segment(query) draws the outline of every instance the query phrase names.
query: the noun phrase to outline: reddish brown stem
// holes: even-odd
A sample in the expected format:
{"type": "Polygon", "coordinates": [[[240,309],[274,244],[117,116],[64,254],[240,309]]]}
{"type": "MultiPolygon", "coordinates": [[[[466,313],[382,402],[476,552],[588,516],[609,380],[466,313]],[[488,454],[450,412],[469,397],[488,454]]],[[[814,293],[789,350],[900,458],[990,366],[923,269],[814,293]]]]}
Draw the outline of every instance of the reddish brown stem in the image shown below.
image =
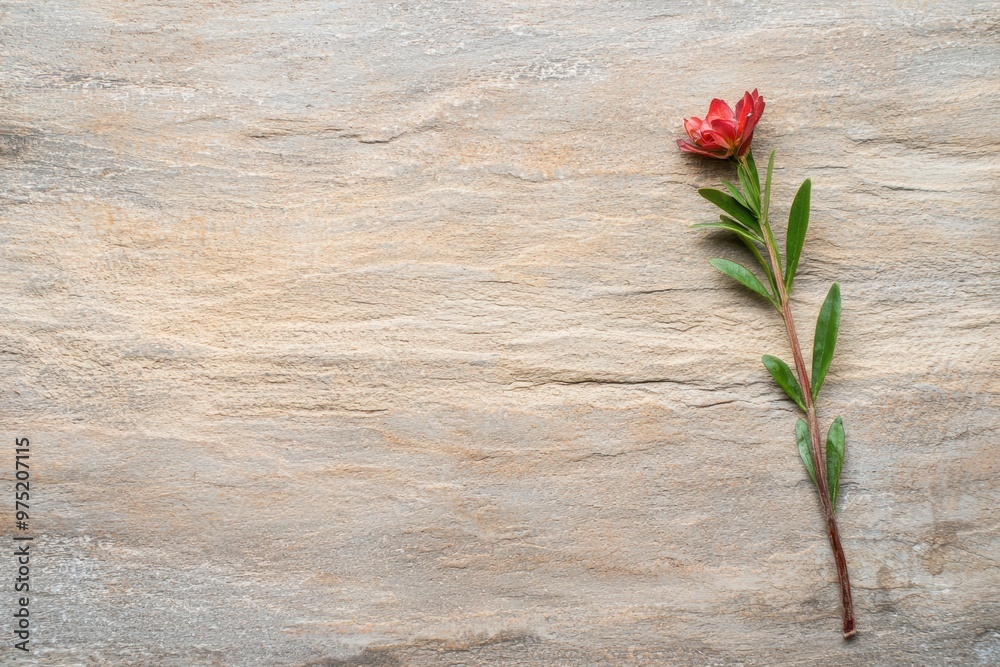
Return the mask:
{"type": "Polygon", "coordinates": [[[807,423],[811,440],[811,450],[818,494],[820,498],[828,535],[838,573],[843,609],[843,634],[845,639],[853,637],[857,631],[847,564],[840,537],[829,492],[825,451],[822,442],[810,380],[796,332],[773,235],[767,219],[767,210],[763,208],[760,219],[781,305],[781,311],[792,350],[796,372],[805,403],[807,423]]]}
{"type": "Polygon", "coordinates": [[[843,632],[845,639],[855,635],[857,631],[847,564],[840,537],[830,496],[826,468],[826,460],[810,384],[802,356],[787,298],[779,274],[777,280],[782,299],[783,313],[789,340],[792,348],[796,371],[806,404],[807,422],[810,434],[813,465],[816,475],[817,490],[820,498],[827,530],[837,569],[841,593],[843,612],[843,632]]]}

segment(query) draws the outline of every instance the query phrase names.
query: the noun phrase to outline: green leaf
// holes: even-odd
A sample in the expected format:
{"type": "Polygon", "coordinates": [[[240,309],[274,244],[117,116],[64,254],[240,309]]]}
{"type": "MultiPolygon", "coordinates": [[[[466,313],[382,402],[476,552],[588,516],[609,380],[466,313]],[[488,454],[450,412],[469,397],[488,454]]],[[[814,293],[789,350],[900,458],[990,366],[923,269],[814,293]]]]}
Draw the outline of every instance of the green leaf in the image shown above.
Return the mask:
{"type": "Polygon", "coordinates": [[[698,191],[700,195],[720,208],[738,221],[759,234],[761,230],[755,214],[748,208],[731,196],[719,190],[708,188],[703,188],[698,191]]]}
{"type": "Polygon", "coordinates": [[[763,285],[756,276],[750,270],[743,266],[734,262],[720,258],[709,259],[710,264],[722,272],[736,280],[753,291],[764,297],[771,303],[777,307],[775,300],[767,291],[763,285]]]}
{"type": "Polygon", "coordinates": [[[835,346],[838,334],[841,311],[841,299],[839,285],[834,282],[821,308],[817,321],[814,340],[812,364],[812,394],[814,401],[818,396],[822,385],[833,358],[835,346]]]}
{"type": "Polygon", "coordinates": [[[811,449],[810,436],[807,423],[803,420],[799,419],[796,424],[796,437],[798,452],[813,483],[816,484],[816,478],[815,469],[812,458],[811,449]]]}
{"type": "Polygon", "coordinates": [[[749,149],[746,155],[747,166],[752,180],[756,185],[757,192],[760,192],[760,182],[758,173],[752,151],[752,149],[749,149]]]}
{"type": "MultiPolygon", "coordinates": [[[[759,219],[761,223],[762,231],[767,236],[767,243],[773,250],[773,255],[776,263],[776,267],[780,270],[781,262],[781,256],[770,225],[768,215],[771,180],[775,155],[775,151],[772,151],[769,158],[766,176],[764,197],[761,206],[760,215],[759,219]]],[[[777,294],[778,285],[775,280],[774,288],[777,294]]]]}
{"type": "Polygon", "coordinates": [[[723,221],[719,222],[698,223],[690,226],[693,229],[720,229],[730,231],[738,235],[742,238],[752,241],[757,241],[764,242],[751,231],[733,221],[729,221],[722,215],[723,221]]]}
{"type": "Polygon", "coordinates": [[[790,209],[786,241],[786,263],[785,280],[787,288],[790,292],[803,246],[809,221],[811,186],[811,180],[806,179],[797,192],[790,209]]]}
{"type": "Polygon", "coordinates": [[[736,186],[731,183],[727,181],[723,181],[723,183],[732,196],[742,205],[747,206],[747,203],[742,194],[736,186]]]}
{"type": "Polygon", "coordinates": [[[842,419],[838,416],[830,426],[826,447],[826,460],[828,484],[831,502],[835,512],[836,510],[836,502],[845,449],[845,439],[842,419]]]}
{"type": "Polygon", "coordinates": [[[764,242],[763,238],[756,229],[752,229],[741,223],[737,220],[729,216],[722,214],[724,215],[720,215],[720,219],[724,222],[735,224],[742,227],[748,231],[752,235],[759,239],[762,244],[764,242]]]}
{"type": "Polygon", "coordinates": [[[789,366],[779,358],[769,355],[762,356],[762,362],[778,384],[792,400],[793,400],[804,410],[806,410],[801,388],[789,366]]]}
{"type": "Polygon", "coordinates": [[[754,183],[753,178],[748,169],[745,168],[741,163],[738,167],[738,177],[745,194],[744,201],[745,205],[754,212],[755,216],[760,214],[760,201],[759,184],[754,183]]]}
{"type": "MultiPolygon", "coordinates": [[[[720,219],[722,223],[740,228],[747,235],[762,244],[764,244],[764,239],[755,231],[749,228],[738,221],[726,215],[720,215],[720,219]]],[[[696,225],[692,225],[692,228],[711,226],[721,224],[717,222],[713,221],[712,222],[702,223],[697,223],[696,225]]]]}
{"type": "Polygon", "coordinates": [[[769,159],[766,174],[763,199],[762,202],[762,209],[763,217],[766,218],[769,210],[769,202],[773,168],[776,151],[772,150],[769,159]]]}
{"type": "MultiPolygon", "coordinates": [[[[771,294],[778,294],[777,282],[770,266],[767,260],[762,255],[756,244],[748,238],[744,236],[740,236],[740,238],[753,255],[763,270],[768,279],[771,289],[771,294]]],[[[777,309],[781,312],[776,301],[775,303],[777,309]]],[[[763,244],[763,239],[759,241],[763,244]]]]}

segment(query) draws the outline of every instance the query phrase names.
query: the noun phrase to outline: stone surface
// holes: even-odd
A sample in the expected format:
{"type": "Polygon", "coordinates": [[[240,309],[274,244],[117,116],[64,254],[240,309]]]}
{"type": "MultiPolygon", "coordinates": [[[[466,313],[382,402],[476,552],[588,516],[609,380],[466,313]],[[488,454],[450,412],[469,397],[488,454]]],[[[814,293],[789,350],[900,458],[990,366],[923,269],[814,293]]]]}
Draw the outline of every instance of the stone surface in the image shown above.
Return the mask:
{"type": "Polygon", "coordinates": [[[998,184],[1000,12],[991,0],[877,2],[401,2],[10,0],[3,2],[0,143],[0,294],[6,494],[13,493],[13,438],[31,437],[33,452],[33,652],[11,650],[12,584],[4,584],[2,661],[9,664],[206,666],[995,665],[1000,661],[1000,538],[997,473],[1000,377],[998,184]],[[677,153],[680,119],[757,86],[769,104],[755,140],[759,154],[777,148],[775,207],[780,219],[801,179],[812,177],[814,211],[793,305],[806,339],[830,282],[841,282],[845,304],[839,349],[821,399],[821,421],[844,416],[848,440],[840,516],[862,635],[842,642],[835,575],[816,498],[794,450],[795,410],[765,374],[760,355],[790,356],[778,318],[707,265],[711,256],[743,257],[732,241],[686,228],[713,215],[694,190],[728,177],[724,166],[677,153]]]}

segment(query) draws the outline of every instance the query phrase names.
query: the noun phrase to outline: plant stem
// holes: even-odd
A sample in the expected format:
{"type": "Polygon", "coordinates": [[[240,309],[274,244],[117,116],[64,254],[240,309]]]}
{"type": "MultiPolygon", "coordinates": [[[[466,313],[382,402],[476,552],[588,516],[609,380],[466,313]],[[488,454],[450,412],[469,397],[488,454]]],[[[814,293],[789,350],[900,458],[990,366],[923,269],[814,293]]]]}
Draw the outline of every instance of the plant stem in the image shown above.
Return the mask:
{"type": "Polygon", "coordinates": [[[760,221],[781,304],[781,311],[792,350],[796,371],[806,407],[806,417],[811,439],[811,448],[817,488],[821,502],[827,530],[837,569],[841,593],[843,612],[843,634],[845,639],[853,637],[857,631],[846,559],[840,537],[829,492],[825,451],[822,442],[811,385],[796,332],[774,238],[767,217],[767,203],[763,202],[760,221]]]}

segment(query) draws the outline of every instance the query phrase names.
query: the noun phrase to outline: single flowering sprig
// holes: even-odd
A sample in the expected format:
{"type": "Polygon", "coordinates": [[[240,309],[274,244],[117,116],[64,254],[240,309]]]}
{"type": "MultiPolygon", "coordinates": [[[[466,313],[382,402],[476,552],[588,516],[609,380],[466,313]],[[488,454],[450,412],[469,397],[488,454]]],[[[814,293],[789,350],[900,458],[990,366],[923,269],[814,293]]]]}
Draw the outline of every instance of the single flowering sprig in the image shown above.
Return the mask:
{"type": "Polygon", "coordinates": [[[805,412],[805,420],[798,419],[795,430],[798,452],[818,492],[839,578],[843,610],[843,636],[850,639],[857,631],[846,561],[835,517],[836,500],[845,448],[843,421],[838,416],[830,426],[824,449],[815,404],[832,359],[839,328],[841,305],[839,284],[833,284],[820,311],[816,324],[810,377],[801,351],[789,303],[789,297],[803,247],[809,220],[811,180],[804,181],[794,198],[790,209],[786,238],[784,264],[772,230],[769,215],[770,194],[775,152],[770,153],[763,189],[750,147],[754,129],[764,110],[764,102],[756,90],[746,93],[734,112],[723,100],[713,99],[705,119],[694,118],[684,119],[689,139],[676,142],[681,150],[736,163],[739,186],[724,181],[726,190],[700,189],[699,194],[723,211],[719,221],[692,225],[696,228],[718,229],[734,233],[747,247],[762,269],[767,286],[750,269],[740,264],[721,258],[709,260],[713,266],[767,300],[782,315],[792,352],[796,372],[777,356],[765,355],[761,361],[781,388],[805,412]]]}

